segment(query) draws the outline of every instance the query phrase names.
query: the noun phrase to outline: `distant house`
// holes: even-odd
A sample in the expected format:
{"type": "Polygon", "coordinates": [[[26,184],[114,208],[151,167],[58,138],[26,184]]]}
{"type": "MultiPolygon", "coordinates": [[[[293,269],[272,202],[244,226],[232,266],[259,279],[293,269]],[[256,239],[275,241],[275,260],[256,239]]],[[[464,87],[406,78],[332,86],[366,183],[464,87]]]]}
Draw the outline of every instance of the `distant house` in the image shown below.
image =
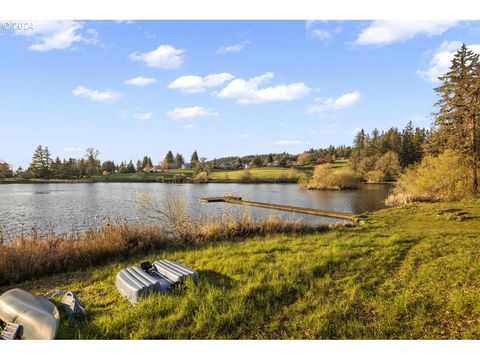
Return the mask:
{"type": "Polygon", "coordinates": [[[224,163],[219,166],[220,169],[227,170],[231,170],[236,169],[236,166],[232,164],[224,163]]]}
{"type": "Polygon", "coordinates": [[[265,164],[266,167],[279,167],[280,165],[278,161],[273,161],[275,162],[270,162],[265,164]]]}

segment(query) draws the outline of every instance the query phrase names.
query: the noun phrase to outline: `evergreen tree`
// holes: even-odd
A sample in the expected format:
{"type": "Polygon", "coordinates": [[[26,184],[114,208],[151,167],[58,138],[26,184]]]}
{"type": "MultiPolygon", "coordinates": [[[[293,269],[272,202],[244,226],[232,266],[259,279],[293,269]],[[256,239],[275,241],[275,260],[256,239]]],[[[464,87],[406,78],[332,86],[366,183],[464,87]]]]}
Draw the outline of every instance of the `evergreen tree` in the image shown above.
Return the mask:
{"type": "Polygon", "coordinates": [[[32,160],[29,169],[34,177],[43,178],[50,178],[50,166],[51,164],[50,153],[47,146],[45,149],[40,145],[38,145],[32,157],[32,160]]]}
{"type": "Polygon", "coordinates": [[[199,162],[199,157],[196,150],[192,153],[191,160],[191,164],[194,165],[199,162]]]}
{"type": "Polygon", "coordinates": [[[148,163],[148,158],[149,160],[148,156],[144,156],[142,162],[142,169],[146,167],[148,163]]]}
{"type": "Polygon", "coordinates": [[[132,161],[133,160],[130,160],[126,167],[126,173],[135,173],[136,171],[135,167],[132,161]]]}
{"type": "Polygon", "coordinates": [[[415,147],[414,130],[411,120],[406,126],[402,133],[401,144],[401,151],[399,155],[399,160],[402,167],[406,167],[414,163],[416,155],[415,147]]]}
{"type": "Polygon", "coordinates": [[[166,169],[174,168],[175,166],[175,161],[173,153],[169,150],[166,155],[163,162],[163,168],[166,169]]]}
{"type": "Polygon", "coordinates": [[[436,104],[438,111],[435,115],[434,128],[436,135],[431,139],[437,143],[432,146],[437,151],[445,147],[461,152],[467,159],[471,170],[472,182],[472,190],[474,194],[478,194],[478,180],[477,175],[480,153],[480,72],[479,55],[470,50],[464,44],[455,54],[448,72],[438,79],[443,83],[435,89],[439,99],[436,104]]]}
{"type": "Polygon", "coordinates": [[[64,172],[64,168],[62,162],[58,156],[57,156],[55,160],[55,161],[52,162],[51,169],[51,176],[54,178],[58,178],[60,179],[65,177],[64,172]]]}
{"type": "Polygon", "coordinates": [[[182,168],[185,162],[183,156],[179,153],[178,152],[175,156],[175,157],[174,161],[176,168],[182,168]]]}
{"type": "Polygon", "coordinates": [[[108,161],[103,162],[101,168],[102,172],[115,173],[116,167],[114,162],[112,161],[106,160],[108,161]]]}
{"type": "Polygon", "coordinates": [[[356,172],[357,170],[360,162],[366,155],[366,137],[364,129],[361,129],[354,138],[352,151],[351,162],[352,167],[356,172]]]}
{"type": "Polygon", "coordinates": [[[127,171],[125,163],[122,161],[120,165],[119,164],[118,173],[121,174],[126,173],[127,171]]]}

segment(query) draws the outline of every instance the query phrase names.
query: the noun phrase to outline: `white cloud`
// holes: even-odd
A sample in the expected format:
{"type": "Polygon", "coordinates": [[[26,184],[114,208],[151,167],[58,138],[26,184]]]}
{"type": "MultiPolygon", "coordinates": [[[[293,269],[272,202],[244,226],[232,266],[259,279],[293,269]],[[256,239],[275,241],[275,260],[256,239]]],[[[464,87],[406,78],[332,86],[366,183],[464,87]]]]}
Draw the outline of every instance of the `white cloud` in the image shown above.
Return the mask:
{"type": "Polygon", "coordinates": [[[172,120],[179,120],[192,119],[201,117],[218,116],[218,113],[198,106],[183,108],[175,108],[172,110],[167,112],[167,117],[172,120]]]}
{"type": "Polygon", "coordinates": [[[245,133],[241,135],[240,138],[243,139],[248,139],[252,138],[252,135],[247,133],[245,133]]]}
{"type": "Polygon", "coordinates": [[[63,148],[63,151],[66,152],[81,152],[86,151],[82,148],[78,147],[67,147],[63,148]]]}
{"type": "Polygon", "coordinates": [[[312,113],[323,113],[329,110],[338,110],[344,108],[350,107],[359,101],[361,96],[359,91],[354,91],[352,92],[346,93],[336,98],[331,97],[323,99],[319,98],[315,99],[316,102],[317,103],[307,108],[306,112],[311,114],[312,113]]]}
{"type": "Polygon", "coordinates": [[[90,89],[84,86],[78,86],[72,90],[72,95],[80,97],[84,97],[92,101],[108,103],[113,103],[117,101],[123,94],[116,92],[109,89],[103,90],[104,91],[90,89]]]}
{"type": "Polygon", "coordinates": [[[331,37],[331,33],[328,31],[324,29],[312,29],[311,31],[311,35],[316,38],[321,39],[319,40],[325,41],[329,40],[331,37]]]}
{"type": "Polygon", "coordinates": [[[129,55],[129,59],[133,61],[140,61],[144,62],[147,66],[156,68],[169,69],[173,69],[179,67],[183,63],[185,50],[181,49],[177,49],[170,45],[160,45],[157,49],[144,53],[135,52],[129,55]]]}
{"type": "Polygon", "coordinates": [[[139,112],[134,115],[135,117],[136,118],[140,120],[148,120],[152,118],[153,114],[152,112],[139,112]]]}
{"type": "Polygon", "coordinates": [[[187,124],[183,126],[184,128],[189,129],[193,128],[196,126],[192,124],[187,124]]]}
{"type": "Polygon", "coordinates": [[[273,145],[282,146],[300,146],[309,145],[310,143],[305,141],[295,140],[280,140],[275,142],[274,141],[273,145]]]}
{"type": "MultiPolygon", "coordinates": [[[[446,73],[449,69],[453,58],[455,53],[463,44],[459,41],[453,41],[451,42],[445,42],[434,52],[428,68],[424,70],[417,71],[417,75],[418,75],[423,79],[430,82],[435,83],[439,82],[438,77],[446,73]]],[[[475,44],[471,45],[467,45],[469,49],[477,53],[480,53],[480,44],[475,44]]]]}
{"type": "Polygon", "coordinates": [[[334,35],[340,33],[343,29],[341,25],[340,26],[340,21],[331,22],[323,20],[310,20],[305,22],[305,26],[307,34],[312,37],[317,39],[327,44],[332,39],[334,35]],[[334,26],[331,26],[333,22],[334,26]]]}
{"type": "Polygon", "coordinates": [[[34,21],[32,30],[20,31],[16,32],[16,34],[32,38],[33,42],[29,47],[30,50],[43,52],[51,50],[64,49],[71,47],[76,43],[97,44],[99,40],[98,34],[95,29],[92,28],[84,30],[84,22],[78,21],[34,21]]]}
{"type": "Polygon", "coordinates": [[[178,78],[169,84],[167,88],[180,90],[187,93],[192,93],[203,92],[207,88],[219,86],[230,80],[234,78],[234,76],[228,73],[219,73],[215,74],[211,74],[204,77],[189,75],[183,76],[178,78]]]}
{"type": "Polygon", "coordinates": [[[248,80],[238,79],[233,80],[224,88],[219,92],[215,94],[219,97],[236,99],[238,104],[249,104],[270,102],[277,101],[287,101],[300,98],[308,94],[312,90],[303,83],[296,83],[285,85],[278,85],[259,89],[259,85],[272,79],[274,75],[272,72],[268,72],[262,75],[252,78],[248,80]]]}
{"type": "Polygon", "coordinates": [[[421,21],[415,20],[376,20],[371,22],[369,26],[363,29],[356,39],[355,43],[358,45],[385,45],[400,41],[408,40],[420,34],[430,35],[438,35],[443,33],[452,27],[456,26],[458,22],[449,20],[444,21],[426,20],[421,21]]]}
{"type": "Polygon", "coordinates": [[[147,86],[147,85],[157,83],[157,80],[153,78],[143,77],[144,76],[140,76],[138,77],[132,78],[126,81],[125,80],[125,84],[142,87],[147,86]]]}
{"type": "Polygon", "coordinates": [[[245,48],[249,43],[250,45],[250,41],[241,41],[243,42],[234,45],[224,46],[218,49],[217,48],[217,53],[223,54],[224,53],[235,53],[239,52],[245,48]]]}

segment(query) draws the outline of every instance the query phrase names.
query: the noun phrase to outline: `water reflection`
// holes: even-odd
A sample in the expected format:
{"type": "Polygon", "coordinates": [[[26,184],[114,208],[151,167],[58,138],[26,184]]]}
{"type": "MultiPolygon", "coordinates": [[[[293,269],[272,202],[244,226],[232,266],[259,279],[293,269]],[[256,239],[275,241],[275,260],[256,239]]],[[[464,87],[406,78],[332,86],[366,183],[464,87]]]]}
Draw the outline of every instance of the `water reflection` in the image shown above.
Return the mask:
{"type": "Polygon", "coordinates": [[[359,214],[368,211],[374,211],[384,207],[383,202],[390,188],[388,185],[366,185],[361,190],[338,191],[308,191],[300,189],[296,184],[184,184],[130,183],[88,183],[84,184],[16,184],[0,185],[0,228],[13,236],[23,229],[28,231],[32,226],[36,226],[43,233],[52,228],[58,232],[79,231],[87,227],[100,225],[105,218],[116,219],[125,219],[132,221],[145,219],[142,214],[135,211],[134,198],[139,193],[151,193],[161,198],[168,196],[174,192],[179,193],[187,199],[192,215],[199,215],[213,219],[226,214],[237,216],[246,212],[258,217],[274,214],[286,219],[303,219],[310,222],[334,222],[338,220],[250,207],[218,203],[208,204],[197,203],[196,198],[210,196],[220,196],[226,193],[235,193],[245,199],[251,200],[359,214]]]}

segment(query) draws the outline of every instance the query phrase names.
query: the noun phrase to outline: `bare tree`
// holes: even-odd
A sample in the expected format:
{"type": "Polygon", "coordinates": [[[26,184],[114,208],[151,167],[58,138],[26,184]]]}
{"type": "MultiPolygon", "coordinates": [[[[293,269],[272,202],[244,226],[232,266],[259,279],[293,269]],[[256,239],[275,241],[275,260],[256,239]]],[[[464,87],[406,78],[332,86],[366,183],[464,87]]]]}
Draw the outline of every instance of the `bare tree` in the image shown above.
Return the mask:
{"type": "Polygon", "coordinates": [[[140,212],[150,219],[160,222],[168,235],[175,239],[186,242],[192,237],[194,226],[190,217],[187,204],[185,197],[181,196],[176,192],[173,192],[166,196],[160,199],[154,195],[149,193],[141,193],[135,196],[134,200],[136,210],[140,212]]]}

